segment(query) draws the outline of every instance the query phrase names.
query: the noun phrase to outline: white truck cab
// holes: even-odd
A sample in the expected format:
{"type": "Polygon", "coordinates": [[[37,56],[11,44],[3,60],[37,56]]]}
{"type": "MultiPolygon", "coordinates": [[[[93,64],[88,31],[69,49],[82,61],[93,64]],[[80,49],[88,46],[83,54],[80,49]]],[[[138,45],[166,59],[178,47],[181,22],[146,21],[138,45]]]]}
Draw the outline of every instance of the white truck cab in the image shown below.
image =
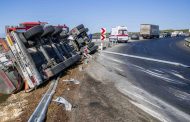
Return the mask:
{"type": "Polygon", "coordinates": [[[116,42],[128,42],[129,38],[128,35],[128,31],[126,26],[118,26],[114,28],[112,28],[110,37],[109,38],[110,43],[111,42],[115,41],[116,42]]]}

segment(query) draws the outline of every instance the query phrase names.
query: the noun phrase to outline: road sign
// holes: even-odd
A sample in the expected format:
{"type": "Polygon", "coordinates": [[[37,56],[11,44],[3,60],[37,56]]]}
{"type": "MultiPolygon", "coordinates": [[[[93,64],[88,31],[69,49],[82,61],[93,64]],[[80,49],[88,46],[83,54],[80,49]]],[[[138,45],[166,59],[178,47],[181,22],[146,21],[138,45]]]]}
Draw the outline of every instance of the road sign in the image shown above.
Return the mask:
{"type": "Polygon", "coordinates": [[[101,37],[100,37],[102,41],[106,39],[106,28],[101,28],[101,37]]]}

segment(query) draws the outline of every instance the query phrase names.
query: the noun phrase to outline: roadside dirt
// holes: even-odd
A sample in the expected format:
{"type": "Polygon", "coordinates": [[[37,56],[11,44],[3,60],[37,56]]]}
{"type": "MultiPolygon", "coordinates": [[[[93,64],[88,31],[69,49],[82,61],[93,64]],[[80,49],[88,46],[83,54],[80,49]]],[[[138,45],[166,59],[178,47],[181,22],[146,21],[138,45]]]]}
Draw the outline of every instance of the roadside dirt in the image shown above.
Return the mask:
{"type": "MultiPolygon", "coordinates": [[[[88,75],[88,73],[85,69],[90,65],[84,63],[72,67],[66,72],[65,72],[60,80],[55,94],[53,98],[54,99],[61,96],[71,103],[73,107],[71,111],[65,111],[64,105],[59,105],[55,102],[51,102],[48,109],[46,121],[49,122],[94,122],[92,121],[101,122],[123,122],[121,121],[130,122],[134,121],[137,122],[158,121],[129,102],[129,98],[117,91],[117,90],[112,82],[97,81],[88,75]],[[63,80],[72,78],[77,79],[81,83],[77,85],[69,82],[64,82],[63,80]],[[83,70],[79,71],[82,66],[83,70]]],[[[2,122],[6,121],[11,122],[26,122],[29,118],[32,113],[35,109],[41,99],[43,94],[45,93],[48,88],[50,83],[48,83],[41,87],[30,93],[21,92],[17,94],[10,96],[5,102],[0,104],[0,110],[1,108],[0,117],[0,121],[2,122]]]]}

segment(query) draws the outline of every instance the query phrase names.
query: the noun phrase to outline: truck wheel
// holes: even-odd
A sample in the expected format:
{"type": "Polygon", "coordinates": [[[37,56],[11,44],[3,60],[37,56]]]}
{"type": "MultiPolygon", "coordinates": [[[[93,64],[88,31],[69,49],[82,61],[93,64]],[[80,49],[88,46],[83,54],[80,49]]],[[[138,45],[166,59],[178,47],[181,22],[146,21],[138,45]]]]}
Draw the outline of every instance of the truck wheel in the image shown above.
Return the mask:
{"type": "Polygon", "coordinates": [[[27,30],[24,34],[25,38],[28,40],[29,40],[35,37],[36,36],[40,36],[44,31],[42,26],[40,25],[36,25],[38,26],[35,26],[27,30]]]}
{"type": "Polygon", "coordinates": [[[54,27],[54,33],[53,31],[52,36],[54,36],[58,35],[62,32],[62,28],[60,27],[54,27]]]}
{"type": "Polygon", "coordinates": [[[47,26],[44,28],[44,32],[41,36],[41,37],[45,37],[52,34],[55,30],[53,26],[49,25],[51,26],[47,26]]]}
{"type": "Polygon", "coordinates": [[[86,41],[86,43],[90,42],[90,39],[88,37],[84,37],[83,39],[85,43],[86,41]]]}
{"type": "Polygon", "coordinates": [[[79,30],[85,27],[83,26],[85,25],[81,24],[76,27],[78,30],[79,30]]]}
{"type": "Polygon", "coordinates": [[[88,32],[90,30],[87,28],[85,28],[85,32],[88,32]]]}
{"type": "Polygon", "coordinates": [[[61,39],[65,39],[70,36],[66,34],[60,34],[61,39]]]}
{"type": "Polygon", "coordinates": [[[94,42],[90,42],[89,44],[88,42],[88,47],[90,48],[94,46],[96,44],[94,42]]]}
{"type": "Polygon", "coordinates": [[[83,28],[79,30],[80,33],[78,34],[80,34],[84,32],[88,32],[88,28],[83,28]]]}
{"type": "Polygon", "coordinates": [[[76,41],[71,41],[72,43],[72,45],[77,52],[81,51],[80,50],[79,46],[76,41]]]}

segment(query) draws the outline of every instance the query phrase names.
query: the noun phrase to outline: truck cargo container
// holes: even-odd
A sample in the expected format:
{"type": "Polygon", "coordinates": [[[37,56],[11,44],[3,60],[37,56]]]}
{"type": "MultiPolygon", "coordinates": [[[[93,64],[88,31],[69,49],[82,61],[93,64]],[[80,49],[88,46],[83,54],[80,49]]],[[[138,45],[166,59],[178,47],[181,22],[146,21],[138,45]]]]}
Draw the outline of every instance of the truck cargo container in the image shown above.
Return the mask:
{"type": "Polygon", "coordinates": [[[140,35],[145,39],[159,38],[159,26],[158,25],[146,24],[141,24],[140,27],[140,35]]]}

